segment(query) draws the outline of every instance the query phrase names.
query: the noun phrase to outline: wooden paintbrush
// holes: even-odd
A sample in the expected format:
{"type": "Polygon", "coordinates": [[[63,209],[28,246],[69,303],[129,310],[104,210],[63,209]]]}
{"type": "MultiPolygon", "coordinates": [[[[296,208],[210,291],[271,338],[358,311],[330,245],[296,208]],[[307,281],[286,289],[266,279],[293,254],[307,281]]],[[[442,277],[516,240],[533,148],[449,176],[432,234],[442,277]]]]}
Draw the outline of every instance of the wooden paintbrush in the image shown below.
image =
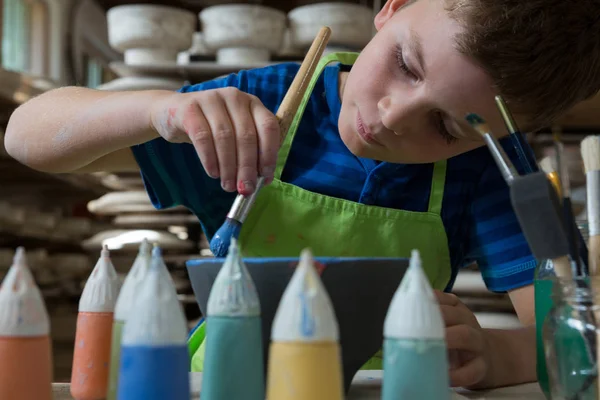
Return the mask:
{"type": "Polygon", "coordinates": [[[541,160],[539,164],[541,169],[546,173],[546,175],[554,187],[558,196],[562,198],[562,192],[560,183],[560,179],[555,166],[555,161],[550,156],[546,156],[541,160]]]}
{"type": "Polygon", "coordinates": [[[581,277],[584,273],[581,263],[581,258],[579,254],[579,232],[575,222],[571,198],[570,179],[568,169],[564,160],[564,146],[560,139],[560,134],[555,131],[553,136],[556,154],[556,164],[558,173],[560,178],[562,197],[562,204],[565,222],[567,230],[571,258],[575,265],[577,271],[576,276],[581,277]]]}
{"type": "MultiPolygon", "coordinates": [[[[277,111],[276,115],[282,136],[286,136],[318,64],[328,43],[331,33],[330,27],[322,27],[312,44],[293,81],[277,111]]],[[[249,213],[264,182],[264,177],[259,177],[255,191],[249,197],[238,194],[228,214],[225,222],[210,241],[210,248],[215,257],[224,257],[227,253],[231,243],[231,238],[238,238],[243,224],[249,213]]]]}
{"type": "Polygon", "coordinates": [[[587,206],[587,213],[589,233],[588,264],[590,275],[595,276],[600,275],[600,136],[587,136],[581,143],[581,152],[586,174],[587,206]]]}

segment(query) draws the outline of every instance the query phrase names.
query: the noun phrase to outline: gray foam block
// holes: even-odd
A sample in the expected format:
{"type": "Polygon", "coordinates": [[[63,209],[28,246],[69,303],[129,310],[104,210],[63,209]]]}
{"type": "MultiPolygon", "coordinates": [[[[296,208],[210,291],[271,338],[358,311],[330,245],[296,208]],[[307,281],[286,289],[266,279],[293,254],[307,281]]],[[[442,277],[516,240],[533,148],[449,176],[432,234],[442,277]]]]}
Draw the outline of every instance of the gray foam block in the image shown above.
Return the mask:
{"type": "Polygon", "coordinates": [[[542,171],[516,177],[510,188],[511,201],[523,232],[533,254],[538,260],[553,259],[569,254],[569,248],[561,204],[559,199],[552,185],[542,171]]]}

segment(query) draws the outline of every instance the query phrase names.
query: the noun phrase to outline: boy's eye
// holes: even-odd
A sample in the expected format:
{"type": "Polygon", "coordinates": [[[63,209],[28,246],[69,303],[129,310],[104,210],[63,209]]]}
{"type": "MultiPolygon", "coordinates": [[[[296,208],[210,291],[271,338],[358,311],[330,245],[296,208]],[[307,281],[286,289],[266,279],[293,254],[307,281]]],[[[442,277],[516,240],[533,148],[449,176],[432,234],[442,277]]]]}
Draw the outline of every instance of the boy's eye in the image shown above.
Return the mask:
{"type": "Polygon", "coordinates": [[[402,72],[407,75],[413,79],[417,79],[416,75],[409,69],[405,61],[404,60],[402,49],[400,46],[396,46],[396,59],[399,67],[402,72]]]}
{"type": "Polygon", "coordinates": [[[452,144],[457,141],[457,138],[450,133],[446,127],[445,123],[444,122],[442,114],[440,112],[436,112],[434,118],[435,118],[434,122],[437,130],[440,135],[449,145],[452,144]]]}

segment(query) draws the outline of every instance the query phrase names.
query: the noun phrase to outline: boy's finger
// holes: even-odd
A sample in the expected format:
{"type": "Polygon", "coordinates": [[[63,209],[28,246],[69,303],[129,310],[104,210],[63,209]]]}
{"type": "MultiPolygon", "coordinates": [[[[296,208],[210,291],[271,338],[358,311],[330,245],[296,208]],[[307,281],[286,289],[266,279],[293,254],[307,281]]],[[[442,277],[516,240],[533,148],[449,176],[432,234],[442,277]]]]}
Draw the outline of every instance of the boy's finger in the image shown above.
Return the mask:
{"type": "Polygon", "coordinates": [[[465,324],[468,325],[470,321],[470,315],[465,313],[463,309],[457,307],[445,305],[440,305],[440,310],[445,323],[445,326],[448,327],[465,324]]]}
{"type": "Polygon", "coordinates": [[[437,298],[438,303],[441,305],[456,306],[462,303],[460,300],[455,294],[451,293],[447,293],[437,290],[434,291],[434,292],[437,298]]]}
{"type": "Polygon", "coordinates": [[[456,369],[451,369],[449,373],[450,377],[450,382],[452,387],[466,387],[474,385],[480,382],[485,376],[487,371],[485,362],[483,357],[476,357],[456,369]]]}
{"type": "Polygon", "coordinates": [[[479,353],[483,351],[485,345],[483,337],[480,331],[468,325],[454,325],[446,328],[446,342],[448,350],[456,350],[469,351],[475,353],[479,353]]]}
{"type": "Polygon", "coordinates": [[[269,111],[257,98],[253,98],[250,105],[258,135],[259,158],[258,162],[259,168],[259,174],[265,178],[265,182],[268,183],[272,180],[277,160],[277,156],[281,141],[280,131],[278,122],[274,114],[269,111]]]}
{"type": "Polygon", "coordinates": [[[202,111],[197,103],[191,103],[185,111],[182,123],[184,129],[192,143],[206,172],[211,178],[219,178],[219,167],[214,145],[211,129],[202,111]]]}
{"type": "Polygon", "coordinates": [[[250,112],[250,103],[245,97],[242,101],[227,101],[227,107],[235,132],[237,156],[237,180],[236,184],[238,192],[243,195],[249,195],[253,193],[256,187],[258,162],[258,149],[256,129],[254,125],[254,121],[250,112]]]}
{"type": "Polygon", "coordinates": [[[230,117],[222,97],[215,96],[215,101],[207,101],[200,105],[210,127],[212,134],[218,162],[222,187],[225,191],[232,192],[236,190],[237,161],[236,148],[236,144],[233,127],[230,117]]]}

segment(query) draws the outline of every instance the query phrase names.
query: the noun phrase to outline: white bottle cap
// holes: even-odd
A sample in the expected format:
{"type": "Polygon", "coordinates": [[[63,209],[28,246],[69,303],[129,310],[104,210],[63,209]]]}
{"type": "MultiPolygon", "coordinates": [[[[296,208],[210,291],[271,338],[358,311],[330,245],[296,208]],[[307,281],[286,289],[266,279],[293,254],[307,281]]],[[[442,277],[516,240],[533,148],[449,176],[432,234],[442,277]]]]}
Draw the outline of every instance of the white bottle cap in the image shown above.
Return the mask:
{"type": "Polygon", "coordinates": [[[445,335],[445,327],[439,306],[432,288],[422,268],[420,256],[418,250],[413,250],[409,267],[399,287],[394,295],[387,313],[384,325],[384,337],[389,338],[395,338],[402,339],[409,338],[432,339],[443,339],[445,335]]]}
{"type": "Polygon", "coordinates": [[[117,299],[119,294],[120,284],[117,274],[111,260],[108,248],[105,245],[101,252],[101,255],[87,281],[80,299],[79,306],[79,312],[92,312],[107,313],[114,312],[117,299]]]}
{"type": "Polygon", "coordinates": [[[241,257],[236,239],[232,238],[227,257],[214,282],[209,297],[207,307],[207,316],[222,316],[233,317],[260,316],[260,304],[257,292],[253,281],[241,257]]]}
{"type": "Polygon", "coordinates": [[[132,305],[132,311],[128,317],[123,333],[122,344],[131,346],[135,345],[156,346],[183,345],[187,344],[187,322],[175,288],[162,259],[162,255],[159,247],[154,247],[152,260],[150,268],[139,289],[139,293],[132,305]]]}
{"type": "Polygon", "coordinates": [[[50,326],[48,314],[40,290],[36,285],[32,275],[27,265],[24,248],[19,247],[14,257],[13,263],[0,288],[0,336],[19,337],[48,336],[50,332],[50,326]]]}
{"type": "Polygon", "coordinates": [[[339,338],[338,324],[330,298],[316,270],[311,250],[306,249],[301,252],[300,262],[283,295],[274,318],[272,330],[272,340],[279,342],[337,342],[339,338]]]}
{"type": "Polygon", "coordinates": [[[141,283],[145,278],[151,263],[151,246],[148,240],[144,239],[139,248],[138,254],[121,288],[115,308],[115,312],[114,319],[120,321],[126,321],[130,312],[134,300],[139,294],[139,290],[141,287],[141,283]]]}

